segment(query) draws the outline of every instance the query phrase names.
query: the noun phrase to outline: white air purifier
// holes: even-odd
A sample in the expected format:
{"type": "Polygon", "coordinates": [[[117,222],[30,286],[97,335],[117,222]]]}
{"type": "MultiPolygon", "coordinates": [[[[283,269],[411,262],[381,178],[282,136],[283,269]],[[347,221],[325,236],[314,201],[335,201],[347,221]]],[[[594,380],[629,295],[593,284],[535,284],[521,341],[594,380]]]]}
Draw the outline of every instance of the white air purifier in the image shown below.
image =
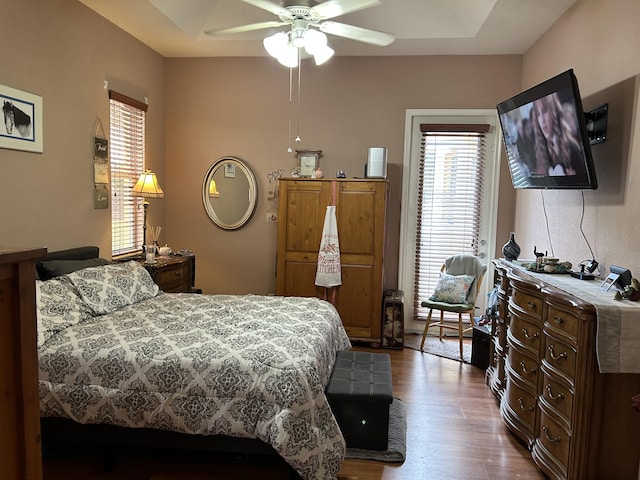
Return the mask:
{"type": "Polygon", "coordinates": [[[387,174],[387,147],[370,147],[368,150],[368,159],[365,170],[365,176],[368,178],[386,178],[387,174]]]}

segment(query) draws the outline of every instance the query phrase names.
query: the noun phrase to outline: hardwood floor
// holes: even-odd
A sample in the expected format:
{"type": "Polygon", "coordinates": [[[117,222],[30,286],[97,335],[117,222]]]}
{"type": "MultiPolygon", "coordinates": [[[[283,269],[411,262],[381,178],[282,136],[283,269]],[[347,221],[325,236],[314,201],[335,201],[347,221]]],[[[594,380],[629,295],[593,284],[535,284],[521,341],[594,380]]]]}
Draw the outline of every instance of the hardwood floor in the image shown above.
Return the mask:
{"type": "MultiPolygon", "coordinates": [[[[412,350],[378,350],[362,347],[354,347],[359,350],[389,353],[392,360],[393,384],[394,396],[404,399],[407,410],[407,459],[400,465],[350,459],[344,460],[339,480],[467,480],[541,480],[546,478],[535,466],[526,448],[512,436],[500,418],[497,401],[485,384],[483,371],[476,367],[412,350]]],[[[105,473],[103,457],[94,452],[46,452],[44,459],[44,480],[204,480],[215,479],[232,480],[254,478],[269,480],[289,479],[287,465],[277,457],[262,457],[219,455],[208,453],[153,451],[133,451],[119,452],[115,458],[112,471],[105,473]]]]}

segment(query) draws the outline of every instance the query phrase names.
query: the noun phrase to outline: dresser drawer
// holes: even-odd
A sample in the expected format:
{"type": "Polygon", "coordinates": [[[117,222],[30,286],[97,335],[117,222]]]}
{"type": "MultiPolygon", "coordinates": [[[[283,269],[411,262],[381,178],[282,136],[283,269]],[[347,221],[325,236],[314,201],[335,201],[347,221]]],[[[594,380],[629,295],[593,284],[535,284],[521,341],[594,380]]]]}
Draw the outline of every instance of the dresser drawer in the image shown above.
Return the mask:
{"type": "Polygon", "coordinates": [[[516,314],[512,314],[511,321],[509,329],[514,338],[526,347],[534,351],[539,356],[542,334],[542,329],[540,325],[527,321],[516,314]]]}
{"type": "MultiPolygon", "coordinates": [[[[560,414],[566,418],[567,423],[570,423],[574,401],[574,395],[572,390],[563,384],[557,381],[551,376],[544,372],[542,391],[541,395],[545,402],[560,414]]],[[[543,372],[546,367],[543,366],[543,372]]]]}
{"type": "Polygon", "coordinates": [[[575,377],[576,357],[576,352],[575,347],[552,336],[546,336],[545,341],[544,358],[547,363],[556,370],[565,374],[566,375],[566,379],[572,383],[575,377]]]}
{"type": "Polygon", "coordinates": [[[507,359],[507,364],[512,374],[517,375],[524,383],[528,384],[533,391],[537,391],[537,384],[539,368],[538,361],[524,354],[516,347],[510,344],[507,359]]]}
{"type": "Polygon", "coordinates": [[[549,304],[547,316],[547,324],[549,328],[557,330],[564,334],[568,335],[574,342],[577,341],[579,320],[576,316],[550,305],[549,304]]]}
{"type": "Polygon", "coordinates": [[[530,437],[533,437],[535,423],[536,409],[536,396],[520,386],[513,378],[510,378],[506,386],[506,397],[505,397],[511,411],[515,413],[520,423],[525,424],[530,433],[530,437]]]}
{"type": "Polygon", "coordinates": [[[180,263],[182,264],[170,265],[158,270],[156,277],[156,281],[161,288],[165,291],[170,288],[182,285],[189,277],[188,264],[184,263],[180,263]]]}
{"type": "Polygon", "coordinates": [[[566,472],[568,464],[571,436],[568,430],[548,415],[543,408],[541,409],[540,424],[538,438],[546,450],[563,466],[566,472]]]}
{"type": "Polygon", "coordinates": [[[516,289],[513,289],[511,299],[510,301],[519,309],[536,318],[541,318],[543,307],[543,303],[541,298],[528,294],[516,289]]]}

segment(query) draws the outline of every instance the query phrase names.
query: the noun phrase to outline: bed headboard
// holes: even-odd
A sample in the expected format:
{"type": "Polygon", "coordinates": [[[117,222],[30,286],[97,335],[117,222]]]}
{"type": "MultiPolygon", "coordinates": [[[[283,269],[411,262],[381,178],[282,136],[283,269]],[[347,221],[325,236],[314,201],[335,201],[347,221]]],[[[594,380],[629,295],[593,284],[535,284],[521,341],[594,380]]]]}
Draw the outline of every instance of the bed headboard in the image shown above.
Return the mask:
{"type": "Polygon", "coordinates": [[[41,261],[37,262],[36,267],[37,278],[41,280],[47,280],[54,277],[92,266],[97,266],[112,263],[108,260],[99,258],[99,247],[95,246],[82,246],[48,253],[41,261]]]}
{"type": "Polygon", "coordinates": [[[74,248],[47,253],[43,261],[58,260],[82,260],[95,258],[99,258],[99,247],[95,246],[83,246],[74,248]]]}

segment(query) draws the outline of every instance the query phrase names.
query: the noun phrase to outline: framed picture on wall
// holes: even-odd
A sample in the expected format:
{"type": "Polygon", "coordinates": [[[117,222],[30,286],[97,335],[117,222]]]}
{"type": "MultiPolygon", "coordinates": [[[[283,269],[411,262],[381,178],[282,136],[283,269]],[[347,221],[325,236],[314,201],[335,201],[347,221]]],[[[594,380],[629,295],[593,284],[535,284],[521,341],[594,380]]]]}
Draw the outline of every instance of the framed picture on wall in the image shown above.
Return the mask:
{"type": "Polygon", "coordinates": [[[0,148],[19,150],[42,153],[43,149],[43,102],[41,96],[0,85],[0,102],[3,114],[3,123],[0,127],[0,148]]]}

